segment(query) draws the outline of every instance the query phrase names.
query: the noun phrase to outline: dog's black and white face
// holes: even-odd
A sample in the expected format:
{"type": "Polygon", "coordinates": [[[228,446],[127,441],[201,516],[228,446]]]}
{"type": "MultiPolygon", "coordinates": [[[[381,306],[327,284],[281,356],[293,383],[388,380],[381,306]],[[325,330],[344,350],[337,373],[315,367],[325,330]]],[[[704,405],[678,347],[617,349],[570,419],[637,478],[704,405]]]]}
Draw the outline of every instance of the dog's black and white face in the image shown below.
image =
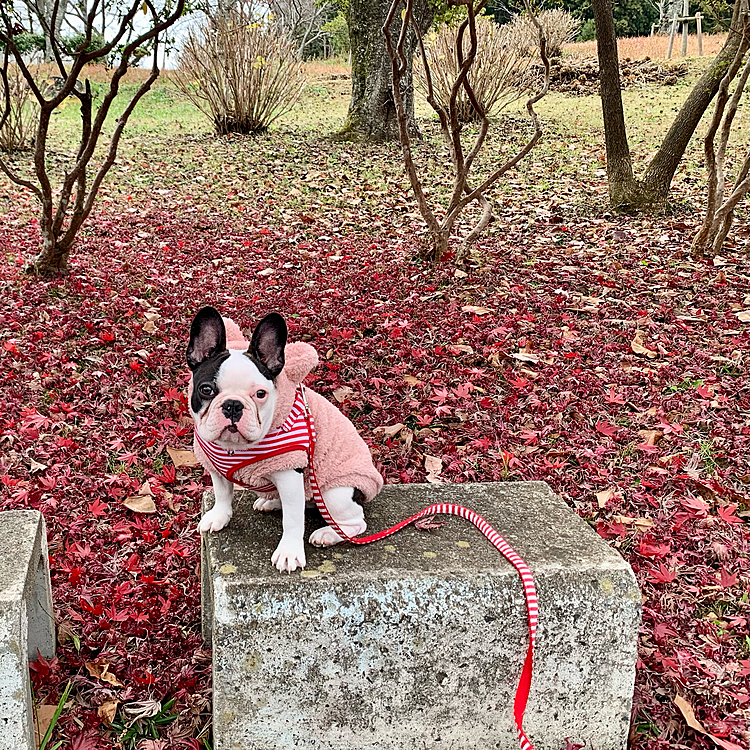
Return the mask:
{"type": "Polygon", "coordinates": [[[196,315],[191,326],[190,341],[187,350],[187,362],[193,374],[190,408],[201,436],[205,440],[230,450],[241,448],[262,439],[268,433],[273,417],[277,396],[274,380],[284,367],[284,350],[287,339],[287,327],[279,313],[271,313],[261,320],[253,334],[249,348],[245,351],[227,348],[225,325],[219,313],[213,307],[204,307],[196,315]]]}

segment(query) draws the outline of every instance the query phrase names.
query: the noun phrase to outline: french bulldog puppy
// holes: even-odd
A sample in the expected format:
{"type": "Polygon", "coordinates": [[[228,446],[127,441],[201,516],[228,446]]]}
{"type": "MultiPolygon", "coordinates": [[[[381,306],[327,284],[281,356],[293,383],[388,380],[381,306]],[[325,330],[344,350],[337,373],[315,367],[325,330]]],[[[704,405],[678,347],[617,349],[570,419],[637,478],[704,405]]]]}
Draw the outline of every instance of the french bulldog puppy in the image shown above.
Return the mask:
{"type": "MultiPolygon", "coordinates": [[[[215,499],[214,507],[202,516],[197,530],[201,533],[221,531],[231,520],[234,483],[253,489],[259,494],[253,506],[257,511],[282,510],[282,537],[270,560],[279,570],[291,572],[306,565],[303,537],[305,505],[312,499],[307,451],[296,444],[281,452],[277,446],[290,444],[289,435],[306,433],[303,410],[311,412],[315,425],[314,466],[315,476],[328,510],[343,532],[352,538],[367,529],[360,501],[370,501],[381,489],[383,481],[372,462],[369,450],[350,421],[325,399],[310,389],[300,390],[303,379],[317,363],[317,355],[310,345],[300,342],[287,344],[287,325],[278,313],[270,313],[256,326],[249,343],[234,322],[221,316],[213,307],[203,307],[193,319],[186,356],[192,375],[187,398],[195,423],[194,454],[212,477],[215,499]]],[[[331,546],[344,540],[333,528],[327,526],[312,532],[308,541],[315,546],[331,546]]]]}

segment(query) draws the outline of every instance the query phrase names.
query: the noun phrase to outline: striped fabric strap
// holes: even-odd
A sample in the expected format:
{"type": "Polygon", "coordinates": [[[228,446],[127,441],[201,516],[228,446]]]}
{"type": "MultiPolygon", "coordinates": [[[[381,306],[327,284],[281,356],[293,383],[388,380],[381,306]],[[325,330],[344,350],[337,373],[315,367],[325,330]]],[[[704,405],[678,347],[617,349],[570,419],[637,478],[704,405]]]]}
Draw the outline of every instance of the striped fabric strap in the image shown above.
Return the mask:
{"type": "Polygon", "coordinates": [[[309,475],[314,501],[326,523],[342,537],[352,544],[367,544],[386,538],[422,518],[439,514],[454,515],[465,519],[472,523],[513,566],[520,576],[525,596],[529,634],[529,641],[526,655],[514,702],[514,718],[520,742],[521,750],[534,750],[523,729],[523,719],[529,695],[533,668],[533,658],[538,620],[538,603],[535,585],[531,571],[523,560],[488,522],[473,510],[452,503],[434,504],[423,509],[416,514],[382,531],[363,537],[352,538],[344,532],[336,522],[328,510],[316,480],[313,460],[316,437],[314,421],[306,402],[303,389],[302,394],[305,404],[305,413],[309,436],[309,475]]]}
{"type": "Polygon", "coordinates": [[[297,389],[295,400],[289,414],[281,427],[268,434],[261,440],[249,447],[231,451],[203,439],[196,428],[195,433],[196,440],[216,471],[230,481],[260,493],[274,492],[276,488],[273,484],[265,484],[261,486],[247,485],[235,479],[234,475],[238,470],[256,462],[294,451],[300,451],[309,454],[309,433],[306,416],[307,412],[306,405],[301,389],[297,389]]]}
{"type": "MultiPolygon", "coordinates": [[[[328,510],[316,479],[313,461],[316,437],[314,420],[306,401],[304,386],[299,387],[291,413],[283,426],[249,448],[231,452],[204,440],[196,430],[196,440],[219,473],[229,480],[241,484],[232,478],[237,470],[261,460],[295,450],[305,451],[308,457],[309,477],[314,501],[326,523],[343,538],[354,544],[367,544],[386,538],[422,518],[439,514],[454,515],[470,521],[514,567],[520,576],[525,596],[529,633],[529,643],[514,703],[514,717],[522,750],[534,750],[523,730],[523,718],[529,695],[533,668],[533,658],[538,619],[538,607],[536,590],[532,574],[523,560],[485,519],[470,509],[451,503],[436,504],[426,507],[414,515],[389,528],[368,536],[353,538],[346,534],[335,521],[328,510]]],[[[274,491],[275,487],[271,484],[260,487],[250,487],[253,491],[264,493],[274,491]]]]}

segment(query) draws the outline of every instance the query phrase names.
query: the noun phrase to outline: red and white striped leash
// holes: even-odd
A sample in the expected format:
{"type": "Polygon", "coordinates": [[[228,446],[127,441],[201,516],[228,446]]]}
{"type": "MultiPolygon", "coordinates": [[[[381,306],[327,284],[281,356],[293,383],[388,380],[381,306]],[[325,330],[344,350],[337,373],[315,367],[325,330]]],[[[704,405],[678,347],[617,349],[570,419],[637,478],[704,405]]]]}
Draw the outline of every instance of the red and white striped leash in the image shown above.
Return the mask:
{"type": "Polygon", "coordinates": [[[530,690],[533,667],[533,658],[538,618],[538,604],[535,584],[530,570],[523,560],[488,522],[473,510],[456,504],[448,503],[434,504],[423,509],[416,514],[382,531],[363,537],[351,537],[342,530],[328,510],[316,480],[313,463],[316,436],[313,417],[306,400],[304,386],[301,386],[309,437],[308,459],[310,483],[314,501],[326,523],[342,537],[352,544],[368,544],[383,539],[396,533],[405,527],[424,517],[441,514],[458,516],[471,522],[512,565],[520,575],[525,597],[529,631],[529,643],[514,703],[514,718],[522,750],[533,750],[533,746],[523,730],[523,718],[530,690]]]}
{"type": "MultiPolygon", "coordinates": [[[[514,703],[514,717],[522,750],[534,750],[523,729],[523,718],[530,690],[538,617],[537,594],[532,574],[523,560],[485,519],[471,509],[452,503],[434,504],[389,528],[364,537],[351,537],[342,530],[328,510],[316,479],[313,460],[316,440],[314,421],[306,399],[304,386],[300,386],[290,413],[282,426],[255,445],[238,451],[229,452],[203,440],[196,429],[196,440],[216,469],[229,480],[238,484],[243,484],[234,478],[235,471],[259,461],[291,451],[304,451],[308,457],[309,479],[315,503],[327,524],[343,538],[354,544],[367,544],[386,538],[422,518],[439,514],[458,516],[471,522],[514,567],[520,576],[525,596],[529,633],[529,643],[514,703]]],[[[256,492],[267,493],[276,490],[273,484],[260,486],[245,485],[256,492]]]]}

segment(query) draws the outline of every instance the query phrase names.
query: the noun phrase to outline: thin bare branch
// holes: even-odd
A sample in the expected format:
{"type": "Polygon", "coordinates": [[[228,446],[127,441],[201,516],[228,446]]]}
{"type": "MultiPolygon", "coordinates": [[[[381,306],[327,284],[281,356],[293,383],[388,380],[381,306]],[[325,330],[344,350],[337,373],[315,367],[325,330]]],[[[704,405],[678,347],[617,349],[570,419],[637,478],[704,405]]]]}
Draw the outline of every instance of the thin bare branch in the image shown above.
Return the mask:
{"type": "Polygon", "coordinates": [[[41,93],[33,76],[26,65],[22,54],[15,43],[14,39],[13,28],[10,17],[7,14],[4,5],[0,4],[0,17],[5,27],[5,32],[0,34],[0,41],[4,45],[6,52],[10,52],[23,75],[30,89],[39,103],[43,102],[44,98],[41,93]]]}
{"type": "Polygon", "coordinates": [[[464,197],[461,207],[465,206],[483,192],[526,156],[536,144],[541,136],[542,132],[538,117],[533,106],[546,95],[549,89],[550,73],[550,63],[547,55],[545,34],[543,29],[531,12],[528,0],[523,0],[529,16],[533,18],[539,34],[539,49],[545,72],[543,86],[538,93],[527,100],[526,107],[531,118],[534,129],[534,134],[527,144],[513,157],[507,161],[487,178],[480,186],[464,197]]]}
{"type": "MultiPolygon", "coordinates": [[[[413,13],[413,0],[406,0],[398,42],[395,48],[390,34],[390,28],[401,0],[394,0],[383,28],[388,53],[392,62],[393,93],[405,166],[419,208],[433,242],[431,257],[438,259],[447,249],[447,239],[463,208],[473,201],[477,200],[482,210],[480,219],[466,237],[456,255],[457,262],[462,261],[471,245],[491,220],[492,208],[484,193],[490,186],[529,152],[541,135],[541,129],[533,105],[547,93],[549,82],[549,68],[544,31],[534,18],[534,22],[539,32],[540,54],[545,66],[545,79],[543,88],[537,95],[529,98],[527,106],[534,128],[534,134],[526,145],[479,186],[473,190],[468,183],[469,172],[486,139],[489,127],[489,120],[486,108],[476,95],[470,80],[469,73],[477,57],[478,47],[476,15],[484,6],[486,0],[456,0],[456,5],[465,5],[468,17],[459,25],[455,41],[455,58],[458,64],[458,74],[451,85],[447,106],[437,99],[427,54],[413,13]],[[454,168],[454,185],[444,217],[440,221],[429,205],[413,159],[407,125],[401,88],[403,72],[405,68],[404,43],[410,23],[414,28],[424,71],[427,100],[438,115],[442,133],[449,148],[454,168]],[[465,95],[480,119],[480,126],[468,155],[464,156],[457,102],[460,91],[465,95]],[[468,49],[464,50],[464,38],[468,29],[468,49]]],[[[527,3],[527,11],[532,14],[527,3]]]]}
{"type": "Polygon", "coordinates": [[[430,230],[434,234],[438,234],[441,230],[440,224],[435,215],[430,208],[416,170],[412,154],[407,121],[401,89],[402,75],[406,68],[406,63],[402,48],[406,37],[406,29],[413,18],[412,12],[413,6],[413,0],[406,0],[406,10],[403,16],[401,31],[399,35],[400,50],[394,49],[390,33],[390,28],[399,5],[399,0],[394,0],[382,28],[389,55],[392,62],[393,90],[393,95],[399,128],[401,146],[407,173],[422,215],[430,230]]]}
{"type": "Polygon", "coordinates": [[[74,213],[67,231],[60,242],[62,248],[70,247],[80,227],[89,215],[100,186],[104,178],[114,163],[116,159],[120,138],[129,118],[138,102],[149,90],[158,77],[159,71],[157,60],[158,45],[154,44],[154,60],[149,78],[143,82],[131,99],[124,111],[118,118],[117,125],[111,137],[106,157],[95,175],[85,200],[79,210],[74,213]]]}
{"type": "Polygon", "coordinates": [[[2,115],[0,115],[0,130],[9,119],[11,107],[11,98],[10,85],[8,77],[9,51],[6,45],[3,51],[3,62],[0,71],[0,79],[2,82],[2,91],[4,99],[4,103],[2,115]]]}
{"type": "MultiPolygon", "coordinates": [[[[741,47],[736,53],[734,58],[720,84],[710,125],[704,138],[704,153],[708,175],[706,208],[703,222],[691,245],[691,257],[698,257],[706,253],[710,246],[709,253],[716,253],[715,248],[721,246],[730,228],[735,204],[743,197],[744,192],[726,209],[726,204],[732,200],[737,190],[722,204],[725,186],[725,176],[724,167],[727,147],[732,125],[741,97],[750,75],[750,57],[746,63],[740,75],[730,102],[729,87],[746,53],[741,47]],[[715,146],[716,135],[721,127],[721,134],[718,151],[715,146]]],[[[743,180],[742,168],[735,182],[741,185],[743,180]]]]}

